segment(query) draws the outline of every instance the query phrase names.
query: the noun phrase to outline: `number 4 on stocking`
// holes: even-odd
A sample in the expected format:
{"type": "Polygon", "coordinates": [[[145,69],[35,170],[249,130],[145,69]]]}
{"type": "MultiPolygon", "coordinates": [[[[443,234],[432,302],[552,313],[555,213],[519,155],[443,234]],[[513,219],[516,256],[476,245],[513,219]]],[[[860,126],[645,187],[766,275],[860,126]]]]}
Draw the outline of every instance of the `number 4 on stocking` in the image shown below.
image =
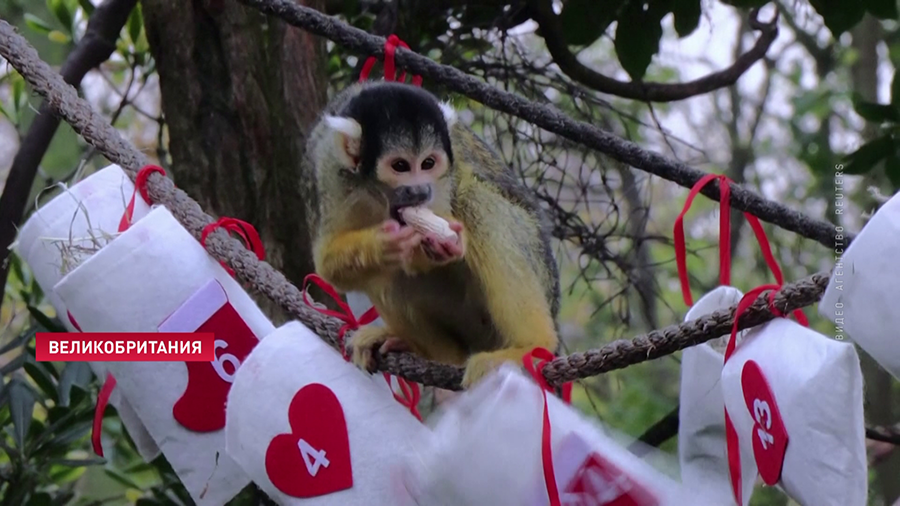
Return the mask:
{"type": "Polygon", "coordinates": [[[328,494],[352,487],[353,483],[347,427],[342,407],[334,393],[326,386],[314,383],[306,386],[297,391],[288,409],[288,417],[292,433],[276,435],[268,446],[265,459],[266,471],[273,484],[282,492],[294,497],[307,498],[328,494]]]}

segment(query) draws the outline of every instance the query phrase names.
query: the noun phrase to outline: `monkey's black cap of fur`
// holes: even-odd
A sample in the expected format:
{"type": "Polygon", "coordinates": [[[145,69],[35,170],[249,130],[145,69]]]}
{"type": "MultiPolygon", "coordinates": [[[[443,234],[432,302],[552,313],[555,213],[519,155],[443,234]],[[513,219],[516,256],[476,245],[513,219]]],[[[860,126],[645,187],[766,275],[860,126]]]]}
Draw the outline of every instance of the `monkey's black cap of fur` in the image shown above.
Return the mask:
{"type": "Polygon", "coordinates": [[[417,86],[395,82],[385,82],[368,86],[346,104],[339,115],[355,119],[360,125],[362,130],[360,162],[361,173],[373,173],[378,159],[382,156],[392,139],[411,139],[415,146],[421,146],[423,133],[430,130],[439,140],[448,157],[449,163],[453,163],[453,157],[447,124],[437,99],[433,94],[417,86]]]}

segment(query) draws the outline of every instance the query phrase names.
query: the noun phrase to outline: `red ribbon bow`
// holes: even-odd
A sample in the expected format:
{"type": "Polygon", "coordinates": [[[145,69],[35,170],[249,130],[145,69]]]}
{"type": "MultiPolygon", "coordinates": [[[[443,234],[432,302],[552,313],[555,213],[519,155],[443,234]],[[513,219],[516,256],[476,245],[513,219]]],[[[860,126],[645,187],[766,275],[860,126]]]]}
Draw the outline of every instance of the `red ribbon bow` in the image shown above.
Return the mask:
{"type": "MultiPolygon", "coordinates": [[[[695,197],[706,184],[715,179],[719,181],[720,195],[719,249],[720,265],[720,285],[730,286],[731,248],[731,238],[730,179],[725,175],[707,174],[696,183],[691,189],[682,211],[676,219],[673,232],[675,245],[676,261],[684,300],[687,306],[693,305],[686,265],[686,252],[683,219],[690,208],[695,197]]],[[[760,222],[756,217],[744,211],[744,216],[750,225],[759,244],[766,263],[773,274],[779,286],[784,283],[783,274],[771,250],[770,243],[760,222]]],[[[798,321],[806,327],[807,321],[802,311],[798,309],[793,312],[798,321]]]]}
{"type": "MultiPolygon", "coordinates": [[[[337,318],[346,323],[338,330],[338,339],[341,353],[345,361],[349,362],[350,358],[346,350],[345,339],[346,332],[350,330],[356,330],[362,325],[369,324],[379,317],[377,309],[373,306],[363,314],[358,321],[347,303],[343,301],[332,286],[319,276],[315,274],[309,274],[304,279],[303,300],[311,308],[322,314],[337,318]],[[309,282],[314,283],[333,299],[340,309],[340,311],[317,307],[308,298],[307,286],[309,282]]],[[[395,399],[405,407],[421,422],[422,419],[417,407],[421,396],[419,385],[400,377],[396,377],[402,394],[395,392],[391,383],[391,374],[384,372],[384,377],[395,399]]]]}
{"type": "MultiPolygon", "coordinates": [[[[543,375],[542,370],[548,362],[552,361],[555,357],[550,351],[544,348],[537,347],[523,356],[523,363],[525,368],[539,385],[541,389],[543,402],[542,439],[541,443],[542,463],[544,478],[550,501],[550,506],[561,506],[560,496],[556,481],[552,457],[551,434],[551,427],[547,402],[547,392],[552,390],[543,375]],[[533,359],[538,359],[537,365],[533,359]]],[[[571,396],[571,383],[568,383],[568,393],[563,395],[571,396]]]]}
{"type": "MultiPolygon", "coordinates": [[[[398,46],[402,47],[406,49],[410,49],[408,45],[393,34],[386,39],[385,46],[384,71],[384,77],[385,81],[398,81],[403,82],[407,76],[405,71],[400,75],[399,79],[396,78],[395,61],[394,55],[398,46]]],[[[366,60],[360,74],[359,82],[363,82],[367,79],[376,61],[376,57],[372,56],[366,60]]],[[[418,75],[412,77],[412,84],[416,86],[421,86],[422,82],[422,77],[418,75]]]]}
{"type": "Polygon", "coordinates": [[[167,176],[165,170],[158,166],[152,165],[147,165],[140,169],[137,174],[135,180],[135,187],[132,196],[120,221],[118,232],[123,232],[129,228],[133,222],[133,216],[136,196],[139,193],[143,199],[148,205],[152,203],[146,186],[150,173],[157,172],[163,176],[167,176]]]}
{"type": "MultiPolygon", "coordinates": [[[[229,217],[222,217],[215,222],[207,225],[202,229],[200,242],[205,248],[207,239],[210,234],[218,228],[221,228],[238,235],[242,240],[247,248],[254,252],[258,259],[262,261],[265,257],[265,250],[259,235],[255,228],[247,222],[229,217]]],[[[220,263],[230,275],[234,276],[234,271],[224,262],[220,261],[220,263]]]]}

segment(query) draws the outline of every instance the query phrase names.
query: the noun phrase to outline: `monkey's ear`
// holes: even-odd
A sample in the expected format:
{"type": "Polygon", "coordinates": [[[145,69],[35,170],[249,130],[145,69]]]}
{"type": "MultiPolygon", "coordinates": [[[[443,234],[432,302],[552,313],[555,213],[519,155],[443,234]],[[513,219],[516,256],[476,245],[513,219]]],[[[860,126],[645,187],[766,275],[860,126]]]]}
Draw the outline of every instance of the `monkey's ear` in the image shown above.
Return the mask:
{"type": "Polygon", "coordinates": [[[324,118],[325,123],[332,131],[335,138],[335,143],[338,149],[338,155],[342,162],[349,168],[356,168],[360,154],[360,142],[362,133],[362,129],[358,122],[350,118],[326,115],[324,118]]]}
{"type": "Polygon", "coordinates": [[[458,116],[454,108],[447,102],[439,102],[439,106],[444,117],[448,130],[451,129],[458,119],[458,116]]]}

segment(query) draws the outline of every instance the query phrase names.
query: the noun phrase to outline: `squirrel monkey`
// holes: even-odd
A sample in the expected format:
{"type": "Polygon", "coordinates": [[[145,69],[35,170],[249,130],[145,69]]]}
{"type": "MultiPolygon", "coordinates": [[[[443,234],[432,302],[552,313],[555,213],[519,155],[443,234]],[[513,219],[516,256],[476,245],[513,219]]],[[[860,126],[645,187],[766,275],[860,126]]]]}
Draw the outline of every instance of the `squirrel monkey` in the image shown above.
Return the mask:
{"type": "Polygon", "coordinates": [[[465,366],[463,385],[466,389],[507,360],[520,365],[523,355],[538,345],[556,352],[558,343],[555,320],[559,307],[559,273],[551,248],[549,227],[536,199],[488,145],[460,122],[454,109],[420,87],[396,82],[367,82],[350,85],[327,105],[308,140],[305,163],[314,175],[319,202],[309,214],[314,235],[314,262],[317,273],[341,292],[360,291],[369,297],[387,326],[364,326],[357,331],[347,345],[354,363],[372,373],[376,364],[372,352],[409,351],[436,362],[465,366]],[[457,236],[449,239],[419,232],[402,221],[401,208],[424,206],[448,222],[457,236]]]}

